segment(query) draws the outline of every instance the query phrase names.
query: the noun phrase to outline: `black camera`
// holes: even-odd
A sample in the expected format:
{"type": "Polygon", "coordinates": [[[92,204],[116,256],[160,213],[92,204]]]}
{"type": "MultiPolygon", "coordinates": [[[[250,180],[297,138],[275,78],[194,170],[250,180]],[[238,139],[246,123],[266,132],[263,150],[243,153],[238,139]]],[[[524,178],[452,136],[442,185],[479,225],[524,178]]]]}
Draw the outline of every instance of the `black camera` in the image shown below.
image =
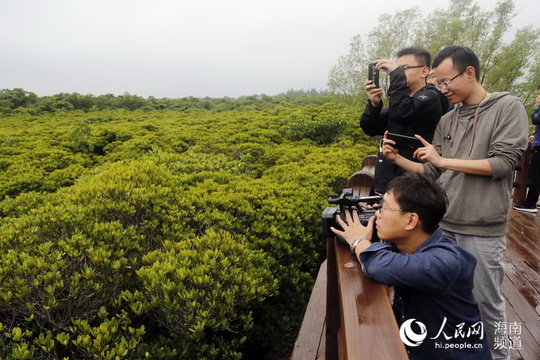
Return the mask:
{"type": "Polygon", "coordinates": [[[372,81],[373,83],[377,88],[380,87],[379,80],[379,70],[375,68],[376,64],[377,63],[370,63],[368,67],[368,80],[372,81]]]}
{"type": "Polygon", "coordinates": [[[353,188],[345,188],[340,195],[336,194],[332,195],[328,200],[329,204],[334,204],[339,206],[325,208],[322,214],[322,219],[323,233],[326,238],[336,236],[330,228],[333,227],[337,229],[341,229],[341,227],[337,221],[337,216],[341,216],[342,220],[346,221],[345,210],[353,210],[357,212],[361,223],[366,226],[370,218],[375,215],[376,209],[364,209],[363,206],[370,205],[378,203],[382,200],[382,196],[373,196],[361,197],[353,195],[353,188]]]}

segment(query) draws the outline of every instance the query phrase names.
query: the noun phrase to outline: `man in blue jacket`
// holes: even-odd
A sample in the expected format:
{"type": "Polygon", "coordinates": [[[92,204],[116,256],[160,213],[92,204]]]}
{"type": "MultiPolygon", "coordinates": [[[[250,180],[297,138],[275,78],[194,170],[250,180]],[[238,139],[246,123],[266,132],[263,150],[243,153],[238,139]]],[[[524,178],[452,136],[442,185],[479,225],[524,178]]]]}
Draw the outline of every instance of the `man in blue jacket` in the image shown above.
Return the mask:
{"type": "Polygon", "coordinates": [[[531,159],[529,164],[528,183],[528,190],[526,198],[523,204],[518,204],[512,207],[520,211],[535,213],[538,211],[536,205],[540,195],[540,84],[537,88],[536,104],[531,117],[532,122],[535,126],[534,135],[530,137],[532,149],[531,159]]]}
{"type": "MultiPolygon", "coordinates": [[[[364,132],[370,136],[383,135],[386,131],[403,135],[412,136],[419,134],[430,141],[441,116],[447,112],[449,104],[445,97],[438,91],[434,85],[426,83],[430,73],[431,55],[427,49],[423,47],[415,46],[402,49],[397,53],[397,60],[381,59],[374,62],[377,70],[383,70],[389,75],[390,85],[388,90],[389,102],[388,106],[383,107],[383,89],[374,85],[371,81],[366,81],[365,86],[369,100],[364,112],[360,119],[360,125],[364,132]]],[[[388,183],[394,177],[403,173],[402,169],[395,165],[379,154],[374,176],[375,183],[374,188],[375,192],[382,195],[385,191],[388,183]]],[[[413,161],[412,153],[403,154],[413,161]]]]}
{"type": "Polygon", "coordinates": [[[400,335],[408,350],[410,359],[449,359],[474,360],[491,359],[491,357],[477,303],[472,294],[474,269],[476,264],[474,256],[447,239],[438,225],[445,213],[447,204],[446,196],[442,188],[431,179],[420,174],[408,173],[392,179],[376,213],[365,227],[360,223],[357,212],[346,212],[346,223],[338,216],[338,221],[343,230],[332,228],[335,233],[345,239],[359,259],[366,275],[374,280],[395,288],[394,309],[399,317],[400,335]],[[375,220],[379,238],[387,242],[371,242],[375,220]]]}

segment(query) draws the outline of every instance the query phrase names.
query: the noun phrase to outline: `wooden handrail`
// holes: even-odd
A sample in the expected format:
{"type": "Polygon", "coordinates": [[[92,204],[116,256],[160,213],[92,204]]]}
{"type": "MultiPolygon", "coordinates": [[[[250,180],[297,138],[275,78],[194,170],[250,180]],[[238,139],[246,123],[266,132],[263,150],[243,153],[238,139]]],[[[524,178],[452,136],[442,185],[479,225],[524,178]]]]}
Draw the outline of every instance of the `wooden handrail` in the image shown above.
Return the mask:
{"type": "Polygon", "coordinates": [[[338,286],[327,286],[326,360],[337,359],[359,360],[364,359],[407,359],[408,357],[403,343],[400,339],[397,323],[390,305],[387,287],[366,277],[362,271],[358,259],[354,256],[345,242],[332,237],[328,242],[328,251],[330,257],[332,247],[336,262],[328,260],[328,284],[334,283],[338,286]]]}
{"type": "Polygon", "coordinates": [[[359,261],[352,253],[345,242],[336,238],[327,238],[328,254],[325,266],[321,268],[290,360],[314,360],[318,359],[335,360],[374,360],[381,359],[404,360],[408,359],[404,345],[399,336],[398,326],[391,308],[387,287],[368,278],[363,274],[359,261]],[[326,322],[322,321],[324,314],[326,322]]]}

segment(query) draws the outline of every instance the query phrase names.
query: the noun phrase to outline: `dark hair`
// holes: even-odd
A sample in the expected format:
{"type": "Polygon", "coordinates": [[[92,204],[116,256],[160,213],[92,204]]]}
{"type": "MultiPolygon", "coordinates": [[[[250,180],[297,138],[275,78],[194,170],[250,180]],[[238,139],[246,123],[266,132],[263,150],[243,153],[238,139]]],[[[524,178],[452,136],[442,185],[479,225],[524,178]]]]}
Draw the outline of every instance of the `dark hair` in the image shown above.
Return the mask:
{"type": "Polygon", "coordinates": [[[438,67],[443,60],[450,57],[452,60],[454,68],[460,72],[464,72],[468,66],[472,66],[475,70],[475,76],[477,81],[480,81],[480,65],[479,60],[475,53],[469,48],[464,46],[454,46],[449,46],[440,51],[433,61],[433,66],[434,68],[438,67]]]}
{"type": "Polygon", "coordinates": [[[398,51],[396,55],[398,58],[407,55],[414,55],[416,59],[419,63],[420,65],[424,65],[430,67],[431,61],[431,55],[427,48],[420,46],[410,46],[412,47],[407,47],[402,49],[398,51]]]}
{"type": "Polygon", "coordinates": [[[540,85],[538,85],[537,88],[537,90],[540,90],[540,85]]]}
{"type": "Polygon", "coordinates": [[[433,233],[438,227],[441,220],[446,212],[447,204],[447,197],[445,192],[440,185],[430,178],[424,175],[416,173],[405,173],[404,175],[396,177],[388,184],[387,191],[392,193],[400,207],[405,211],[417,213],[420,219],[423,231],[429,234],[433,233]]]}

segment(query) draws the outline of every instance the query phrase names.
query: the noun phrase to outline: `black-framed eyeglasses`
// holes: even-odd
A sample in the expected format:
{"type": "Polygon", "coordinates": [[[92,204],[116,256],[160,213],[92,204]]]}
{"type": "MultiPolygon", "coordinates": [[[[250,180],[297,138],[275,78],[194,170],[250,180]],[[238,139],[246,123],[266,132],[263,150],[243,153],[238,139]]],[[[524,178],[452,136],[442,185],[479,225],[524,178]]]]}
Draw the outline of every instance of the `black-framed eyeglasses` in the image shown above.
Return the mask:
{"type": "Polygon", "coordinates": [[[464,70],[453,77],[449,80],[440,84],[435,84],[436,88],[439,90],[448,90],[448,85],[454,80],[461,75],[466,71],[466,69],[464,70]]]}
{"type": "Polygon", "coordinates": [[[406,70],[416,68],[422,68],[426,66],[424,65],[417,65],[411,66],[403,65],[405,66],[400,66],[400,68],[404,69],[402,70],[406,70]]]}

